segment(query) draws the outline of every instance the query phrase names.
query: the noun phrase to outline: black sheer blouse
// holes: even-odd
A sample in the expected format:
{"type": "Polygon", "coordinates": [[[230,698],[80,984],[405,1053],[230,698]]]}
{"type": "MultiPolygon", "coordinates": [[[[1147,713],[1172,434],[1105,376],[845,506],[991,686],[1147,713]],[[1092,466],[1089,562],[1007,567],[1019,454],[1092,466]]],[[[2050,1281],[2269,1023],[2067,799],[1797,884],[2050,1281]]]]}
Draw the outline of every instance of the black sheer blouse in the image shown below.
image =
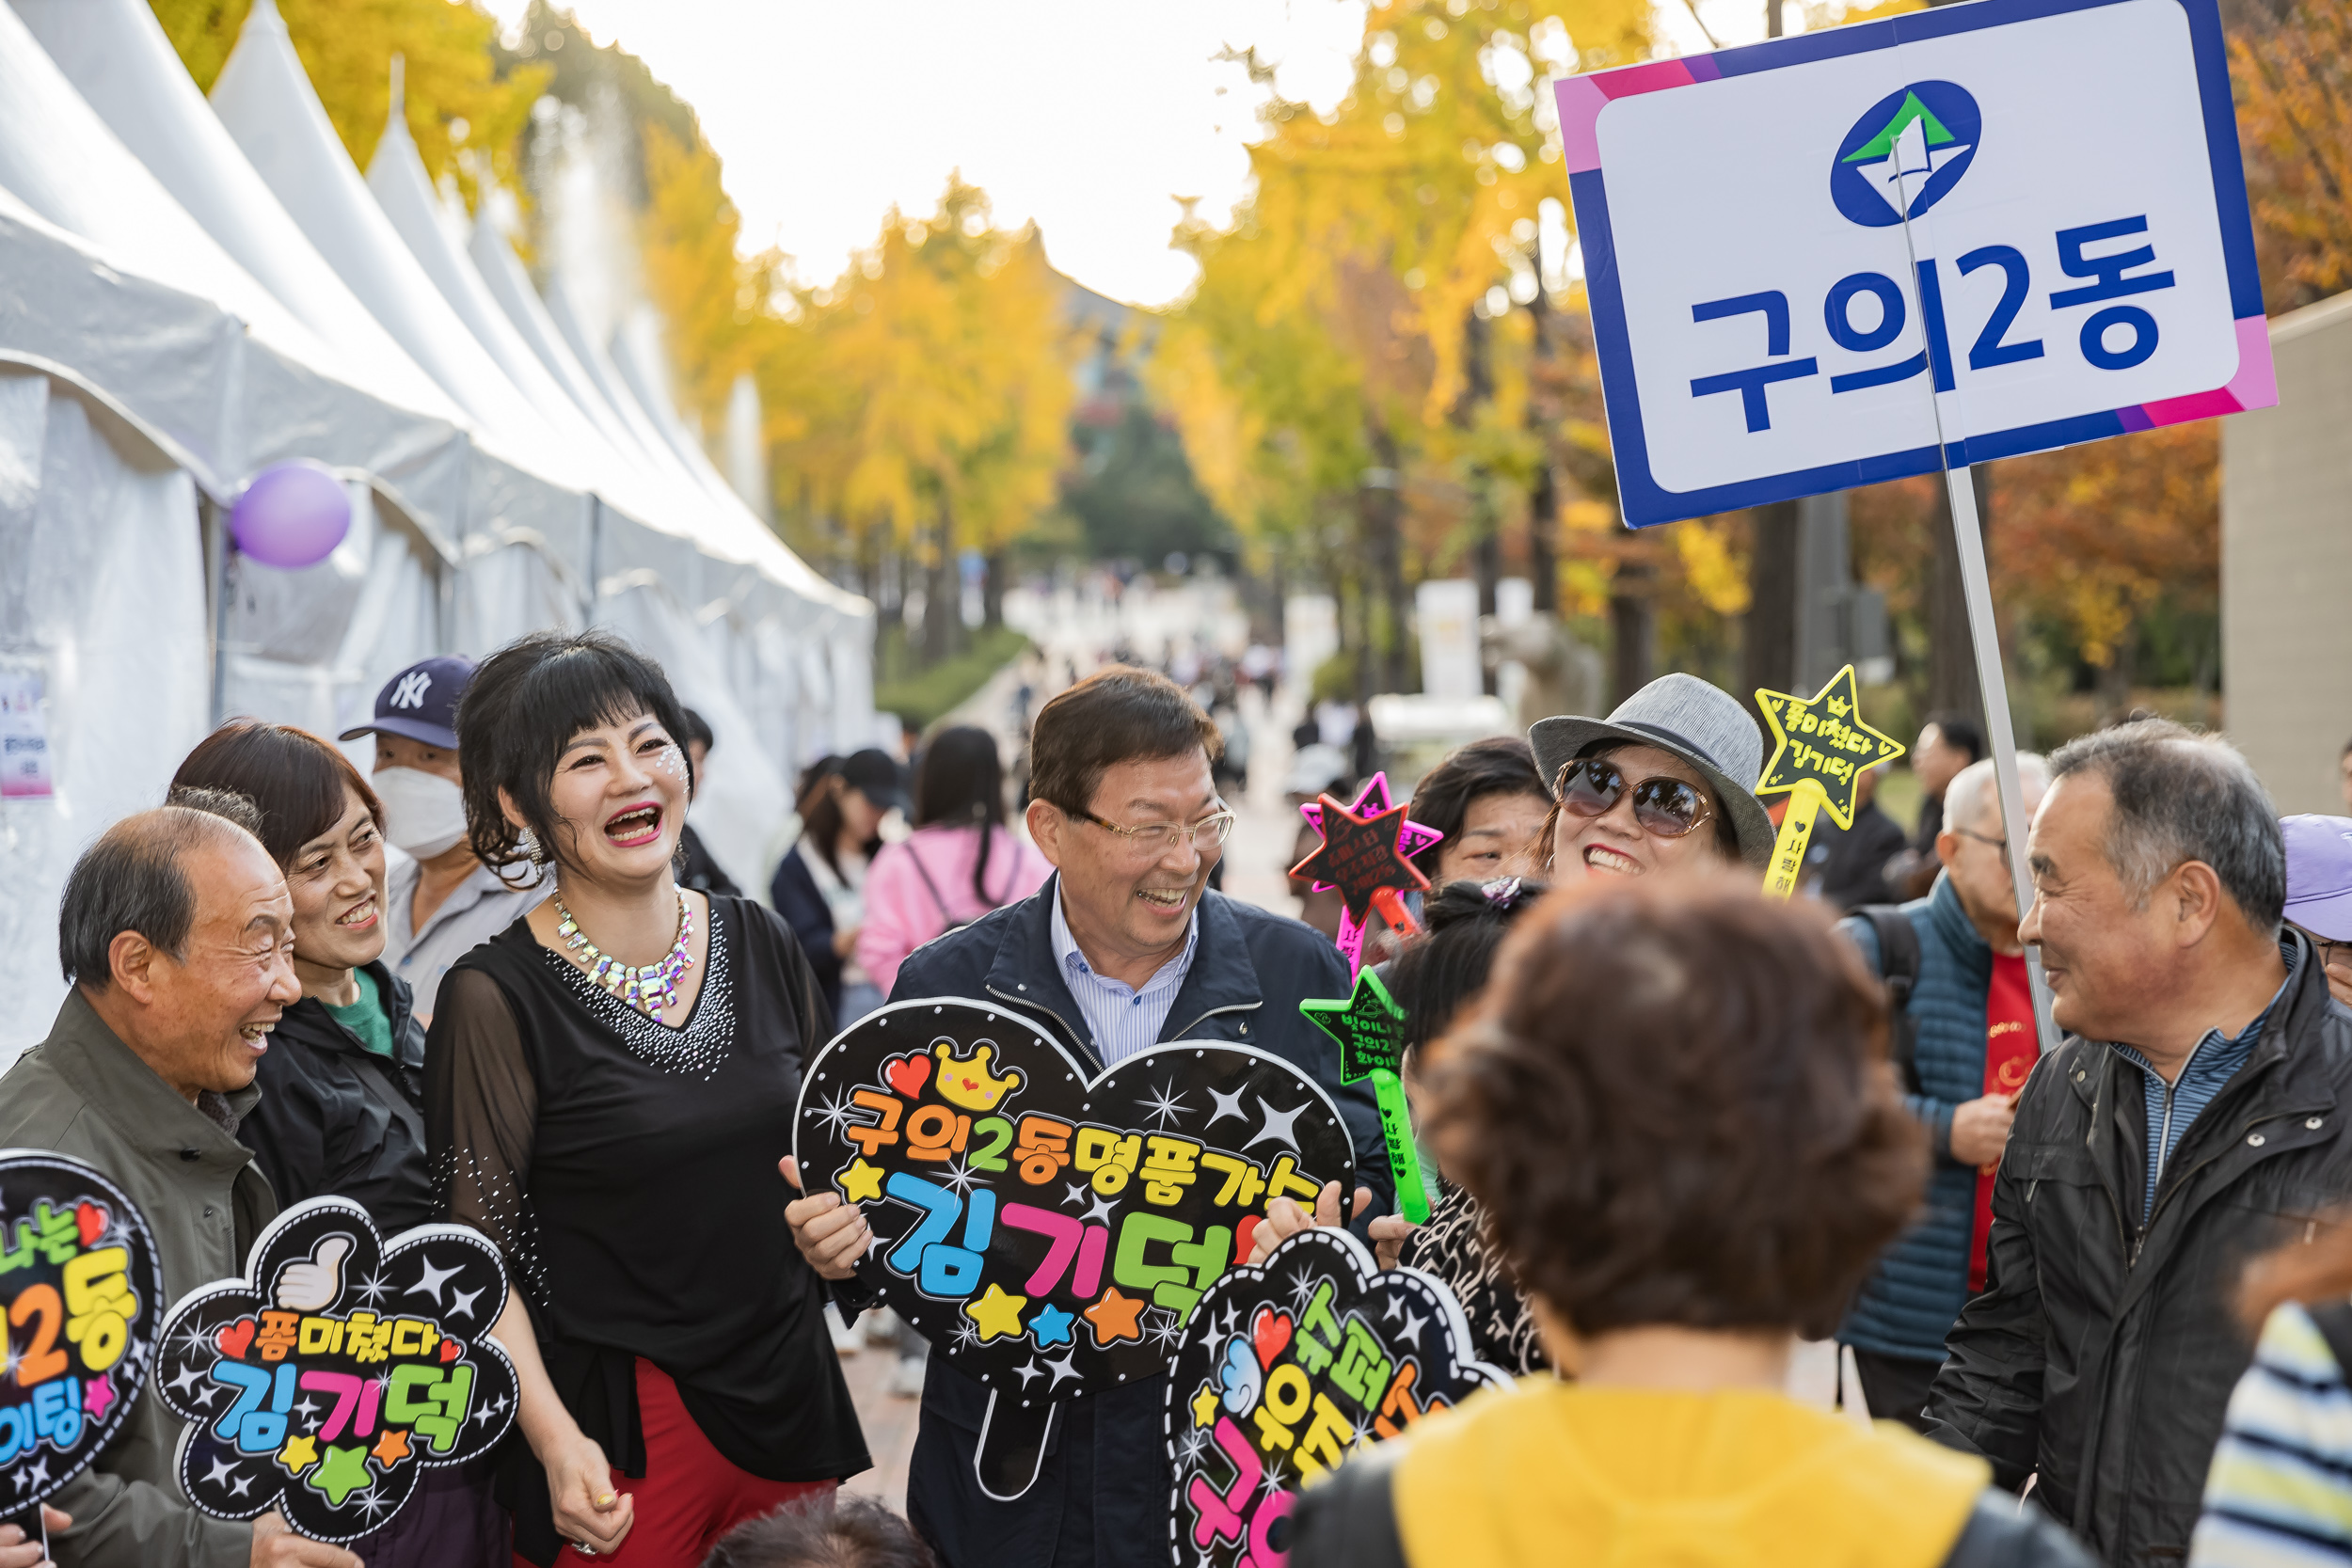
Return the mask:
{"type": "Polygon", "coordinates": [[[1441,1197],[1429,1221],[1410,1233],[1398,1261],[1438,1277],[1454,1291],[1465,1313],[1476,1356],[1507,1372],[1523,1377],[1549,1370],[1550,1364],[1541,1344],[1534,1316],[1504,1261],[1486,1239],[1484,1211],[1468,1190],[1440,1180],[1441,1197]]]}
{"type": "MultiPolygon", "coordinates": [[[[752,1474],[787,1483],[850,1477],[871,1463],[823,1321],[823,1284],[795,1250],[783,1212],[791,1196],[776,1165],[791,1150],[793,1114],[803,1059],[830,1032],[805,956],[774,914],[739,897],[711,895],[707,963],[693,1011],[676,1029],[620,1004],[516,923],[461,959],[445,979],[427,1048],[426,1121],[438,1210],[496,1241],[529,1307],[551,1379],[569,1410],[624,1474],[644,1474],[632,1358],[643,1357],[675,1379],[690,1415],[723,1455],[752,1474]]],[[[544,1524],[548,1561],[555,1549],[544,1482],[525,1452],[516,1485],[517,1548],[536,1557],[524,1531],[544,1524]]]]}

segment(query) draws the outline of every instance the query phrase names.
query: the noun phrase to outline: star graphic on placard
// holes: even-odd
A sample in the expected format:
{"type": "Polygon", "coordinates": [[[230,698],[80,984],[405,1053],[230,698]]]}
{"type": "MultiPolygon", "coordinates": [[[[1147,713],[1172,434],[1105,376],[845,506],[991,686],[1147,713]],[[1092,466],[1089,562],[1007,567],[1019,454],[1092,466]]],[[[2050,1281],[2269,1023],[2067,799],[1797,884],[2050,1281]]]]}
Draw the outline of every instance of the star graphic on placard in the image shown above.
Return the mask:
{"type": "Polygon", "coordinates": [[[856,1110],[846,1090],[836,1090],[834,1096],[822,1103],[813,1114],[816,1119],[823,1121],[835,1138],[840,1140],[844,1128],[855,1119],[856,1110]]]}
{"type": "Polygon", "coordinates": [[[321,1407],[312,1400],[307,1396],[294,1407],[294,1413],[302,1417],[305,1425],[313,1424],[321,1407]]]}
{"type": "Polygon", "coordinates": [[[1295,1153],[1303,1153],[1297,1142],[1295,1124],[1298,1117],[1306,1111],[1312,1102],[1305,1102],[1289,1112],[1277,1112],[1262,1095],[1257,1101],[1264,1118],[1261,1131],[1243,1146],[1246,1150],[1258,1143],[1275,1139],[1288,1145],[1295,1153]]]}
{"type": "Polygon", "coordinates": [[[1290,1291],[1294,1312],[1303,1312],[1307,1304],[1315,1294],[1318,1282],[1303,1266],[1291,1279],[1290,1291]]]}
{"type": "Polygon", "coordinates": [[[1205,1125],[1213,1126],[1217,1122],[1230,1117],[1248,1122],[1248,1114],[1241,1103],[1247,1089],[1238,1087],[1228,1093],[1210,1087],[1207,1091],[1215,1103],[1215,1112],[1205,1125]]]}
{"type": "Polygon", "coordinates": [[[1220,1402],[1218,1395],[1211,1384],[1203,1381],[1190,1403],[1195,1428],[1206,1428],[1214,1422],[1220,1402]]]}
{"type": "Polygon", "coordinates": [[[1048,1391],[1049,1395],[1066,1378],[1076,1382],[1080,1376],[1074,1367],[1074,1348],[1058,1360],[1047,1360],[1045,1364],[1052,1376],[1048,1391]]]}
{"type": "Polygon", "coordinates": [[[220,1391],[218,1384],[205,1383],[193,1391],[190,1396],[191,1402],[200,1408],[208,1411],[211,1404],[220,1391]]]}
{"type": "Polygon", "coordinates": [[[1291,875],[1337,889],[1351,917],[1360,923],[1367,920],[1375,893],[1382,889],[1426,890],[1429,881],[1402,852],[1398,843],[1407,809],[1400,804],[1370,817],[1357,816],[1327,794],[1321,796],[1323,842],[1292,870],[1291,875]]]}
{"type": "Polygon", "coordinates": [[[953,1347],[960,1350],[972,1348],[979,1343],[979,1335],[970,1322],[959,1322],[950,1332],[950,1339],[953,1347]]]}
{"type": "Polygon", "coordinates": [[[452,1291],[452,1302],[449,1311],[453,1317],[458,1315],[474,1316],[475,1304],[484,1292],[483,1288],[472,1291],[452,1291]]]}
{"type": "Polygon", "coordinates": [[[1108,1227],[1115,1222],[1110,1199],[1098,1195],[1083,1218],[1087,1222],[1099,1222],[1108,1227]]]}
{"type": "Polygon", "coordinates": [[[1269,1496],[1286,1488],[1287,1476],[1282,1466],[1280,1457],[1277,1456],[1266,1461],[1263,1482],[1269,1496]]]}
{"type": "Polygon", "coordinates": [[[1399,1338],[1409,1344],[1418,1345],[1422,1334],[1428,1321],[1419,1313],[1407,1313],[1399,1331],[1399,1338]]]}
{"type": "Polygon", "coordinates": [[[1375,1069],[1397,1070],[1402,1056],[1401,1034],[1406,1015],[1392,998],[1373,966],[1359,970],[1352,994],[1344,1000],[1301,1000],[1299,1009],[1308,1021],[1339,1044],[1342,1057],[1342,1082],[1352,1084],[1368,1077],[1375,1069]]]}
{"type": "Polygon", "coordinates": [[[230,1485],[232,1496],[243,1497],[248,1495],[254,1477],[249,1474],[239,1474],[231,1479],[230,1485]]]}
{"type": "Polygon", "coordinates": [[[883,1171],[860,1155],[837,1176],[836,1180],[848,1201],[856,1203],[880,1198],[884,1176],[883,1171]]]}
{"type": "Polygon", "coordinates": [[[195,1324],[194,1320],[175,1337],[175,1344],[181,1354],[191,1357],[211,1354],[214,1350],[214,1339],[195,1324]]]}
{"type": "Polygon", "coordinates": [[[378,1305],[390,1289],[385,1272],[379,1272],[355,1287],[355,1293],[372,1307],[378,1305]]]}
{"type": "MultiPolygon", "coordinates": [[[[1348,808],[1355,815],[1367,817],[1387,812],[1392,804],[1385,771],[1375,771],[1348,808]]],[[[1400,852],[1409,858],[1423,849],[1443,840],[1444,834],[1437,830],[1407,818],[1397,842],[1400,852]]],[[[1322,803],[1318,800],[1303,804],[1298,808],[1301,816],[1319,835],[1323,830],[1322,803]]]]}
{"type": "Polygon", "coordinates": [[[1404,1310],[1404,1297],[1393,1293],[1389,1296],[1386,1307],[1382,1315],[1382,1322],[1398,1322],[1404,1310]]]}
{"type": "Polygon", "coordinates": [[[1092,1326],[1095,1342],[1100,1349],[1120,1339],[1141,1341],[1143,1333],[1137,1320],[1147,1304],[1146,1298],[1126,1296],[1114,1286],[1094,1305],[1085,1309],[1083,1315],[1092,1326]]]}
{"type": "Polygon", "coordinates": [[[177,1377],[169,1380],[169,1386],[174,1391],[184,1395],[189,1394],[202,1379],[203,1374],[194,1364],[186,1364],[177,1377]]]}
{"type": "Polygon", "coordinates": [[[1755,694],[1775,746],[1754,792],[1757,797],[1789,793],[1807,781],[1820,786],[1826,798],[1824,808],[1841,828],[1851,828],[1861,772],[1901,756],[1906,748],[1860,719],[1855,670],[1850,663],[1810,698],[1758,689],[1755,694]]]}
{"type": "Polygon", "coordinates": [[[103,1420],[106,1410],[116,1402],[116,1396],[109,1372],[86,1381],[85,1411],[93,1420],[103,1420]]]}
{"type": "Polygon", "coordinates": [[[402,1461],[409,1457],[408,1434],[405,1430],[388,1429],[382,1433],[373,1450],[373,1456],[388,1472],[402,1461]]]}
{"type": "Polygon", "coordinates": [[[234,1466],[227,1461],[216,1457],[205,1478],[205,1483],[209,1486],[217,1486],[234,1473],[234,1466]]]}
{"type": "Polygon", "coordinates": [[[289,1474],[299,1477],[305,1469],[318,1463],[315,1437],[306,1436],[290,1437],[276,1457],[280,1465],[289,1474]]]}
{"type": "Polygon", "coordinates": [[[377,1492],[372,1489],[362,1495],[355,1505],[368,1523],[374,1524],[380,1516],[391,1511],[396,1505],[377,1492]]]}
{"type": "Polygon", "coordinates": [[[1024,1389],[1036,1376],[1044,1375],[1044,1370],[1033,1355],[1026,1365],[1014,1369],[1016,1375],[1021,1377],[1024,1389]]]}
{"type": "Polygon", "coordinates": [[[1053,1344],[1073,1343],[1073,1330],[1076,1320],[1073,1315],[1057,1306],[1048,1305],[1032,1317],[1028,1325],[1040,1348],[1053,1344]]]}
{"type": "Polygon", "coordinates": [[[977,1177],[969,1167],[968,1162],[961,1159],[952,1159],[947,1163],[942,1177],[942,1183],[960,1196],[966,1194],[977,1177]]]}
{"type": "Polygon", "coordinates": [[[1218,1327],[1221,1334],[1229,1338],[1238,1331],[1242,1314],[1238,1304],[1229,1297],[1222,1305],[1223,1312],[1218,1327]]]}
{"type": "Polygon", "coordinates": [[[1086,1184],[1071,1183],[1066,1185],[1066,1193],[1065,1203],[1073,1205],[1086,1203],[1089,1189],[1086,1184]]]}
{"type": "Polygon", "coordinates": [[[1182,1318],[1174,1312],[1163,1308],[1153,1307],[1146,1315],[1151,1324],[1149,1331],[1156,1350],[1172,1358],[1182,1340],[1182,1318]]]}
{"type": "Polygon", "coordinates": [[[1197,1466],[1206,1449],[1209,1434],[1197,1426],[1188,1429],[1177,1439],[1179,1459],[1186,1466],[1197,1466]]]}
{"type": "Polygon", "coordinates": [[[340,1508],[352,1493],[373,1487],[375,1480],[367,1464],[367,1445],[358,1444],[346,1447],[328,1445],[318,1473],[307,1483],[325,1494],[331,1506],[340,1508]]]}
{"type": "Polygon", "coordinates": [[[982,1342],[1000,1337],[1014,1337],[1023,1333],[1020,1313],[1028,1305],[1026,1296],[1008,1294],[997,1282],[991,1281],[982,1295],[965,1303],[961,1310],[976,1327],[977,1338],[982,1342]]]}
{"type": "Polygon", "coordinates": [[[47,1455],[42,1455],[26,1470],[18,1475],[20,1488],[25,1490],[46,1489],[50,1478],[47,1455]]]}
{"type": "Polygon", "coordinates": [[[1155,1087],[1148,1098],[1136,1101],[1161,1130],[1165,1131],[1169,1122],[1190,1109],[1182,1097],[1171,1092],[1174,1086],[1172,1080],[1168,1084],[1155,1087]]]}
{"type": "Polygon", "coordinates": [[[437,1269],[428,1259],[420,1259],[421,1275],[419,1280],[405,1290],[402,1294],[424,1294],[437,1306],[441,1306],[441,1291],[444,1283],[463,1271],[458,1267],[437,1269]]]}

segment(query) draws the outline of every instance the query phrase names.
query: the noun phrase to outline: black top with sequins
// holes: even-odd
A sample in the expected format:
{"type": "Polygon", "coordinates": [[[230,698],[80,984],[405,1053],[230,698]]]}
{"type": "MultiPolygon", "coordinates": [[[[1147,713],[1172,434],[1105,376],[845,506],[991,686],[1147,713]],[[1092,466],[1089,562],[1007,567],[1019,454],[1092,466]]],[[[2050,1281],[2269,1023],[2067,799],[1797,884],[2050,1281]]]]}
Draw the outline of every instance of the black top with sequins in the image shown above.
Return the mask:
{"type": "Polygon", "coordinates": [[[822,1316],[823,1286],[795,1249],[782,1211],[792,1196],[777,1167],[789,1151],[802,1067],[831,1031],[798,941],[771,912],[739,897],[711,895],[708,950],[701,989],[684,1026],[673,1028],[617,1001],[517,922],[461,959],[445,979],[427,1045],[425,1117],[439,1212],[496,1241],[532,1312],[551,1379],[583,1429],[627,1474],[644,1473],[633,1390],[633,1357],[648,1360],[675,1380],[689,1413],[723,1455],[744,1469],[775,1481],[808,1481],[857,1474],[870,1463],[822,1316]]]}
{"type": "Polygon", "coordinates": [[[1484,1211],[1466,1189],[1441,1182],[1441,1197],[1429,1221],[1413,1231],[1404,1245],[1399,1261],[1438,1277],[1453,1291],[1464,1309],[1477,1357],[1505,1371],[1524,1376],[1550,1368],[1540,1342],[1534,1316],[1503,1261],[1484,1238],[1484,1211]]]}

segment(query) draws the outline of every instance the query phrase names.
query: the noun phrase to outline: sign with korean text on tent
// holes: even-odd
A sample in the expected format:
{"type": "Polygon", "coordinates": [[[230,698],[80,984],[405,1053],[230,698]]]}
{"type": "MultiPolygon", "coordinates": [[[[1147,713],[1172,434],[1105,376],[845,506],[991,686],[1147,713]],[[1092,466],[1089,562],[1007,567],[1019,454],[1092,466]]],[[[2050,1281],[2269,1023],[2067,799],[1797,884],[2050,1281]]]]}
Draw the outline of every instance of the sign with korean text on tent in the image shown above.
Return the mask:
{"type": "Polygon", "coordinates": [[[1558,102],[1625,521],[1645,527],[2275,404],[2277,400],[2216,0],[1985,0],[1746,47],[1562,80],[1558,102]]]}

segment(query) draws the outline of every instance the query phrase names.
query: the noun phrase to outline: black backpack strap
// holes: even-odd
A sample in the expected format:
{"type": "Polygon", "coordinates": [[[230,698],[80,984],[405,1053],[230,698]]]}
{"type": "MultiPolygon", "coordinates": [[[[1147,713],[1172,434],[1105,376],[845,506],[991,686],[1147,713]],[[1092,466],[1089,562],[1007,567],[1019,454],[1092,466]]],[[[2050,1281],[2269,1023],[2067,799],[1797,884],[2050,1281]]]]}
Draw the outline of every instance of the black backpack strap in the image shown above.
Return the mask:
{"type": "Polygon", "coordinates": [[[1909,1005],[1919,975],[1922,958],[1916,927],[1899,905],[1876,904],[1862,906],[1852,912],[1869,921],[1877,941],[1881,974],[1885,980],[1890,1018],[1890,1046],[1899,1079],[1907,1093],[1921,1093],[1916,1062],[1916,1022],[1909,1015],[1909,1005]]]}
{"type": "Polygon", "coordinates": [[[2344,1370],[2348,1381],[2352,1381],[2352,1300],[2340,1298],[2327,1303],[2306,1305],[2306,1311],[2327,1343],[2340,1369],[2344,1370]]]}

